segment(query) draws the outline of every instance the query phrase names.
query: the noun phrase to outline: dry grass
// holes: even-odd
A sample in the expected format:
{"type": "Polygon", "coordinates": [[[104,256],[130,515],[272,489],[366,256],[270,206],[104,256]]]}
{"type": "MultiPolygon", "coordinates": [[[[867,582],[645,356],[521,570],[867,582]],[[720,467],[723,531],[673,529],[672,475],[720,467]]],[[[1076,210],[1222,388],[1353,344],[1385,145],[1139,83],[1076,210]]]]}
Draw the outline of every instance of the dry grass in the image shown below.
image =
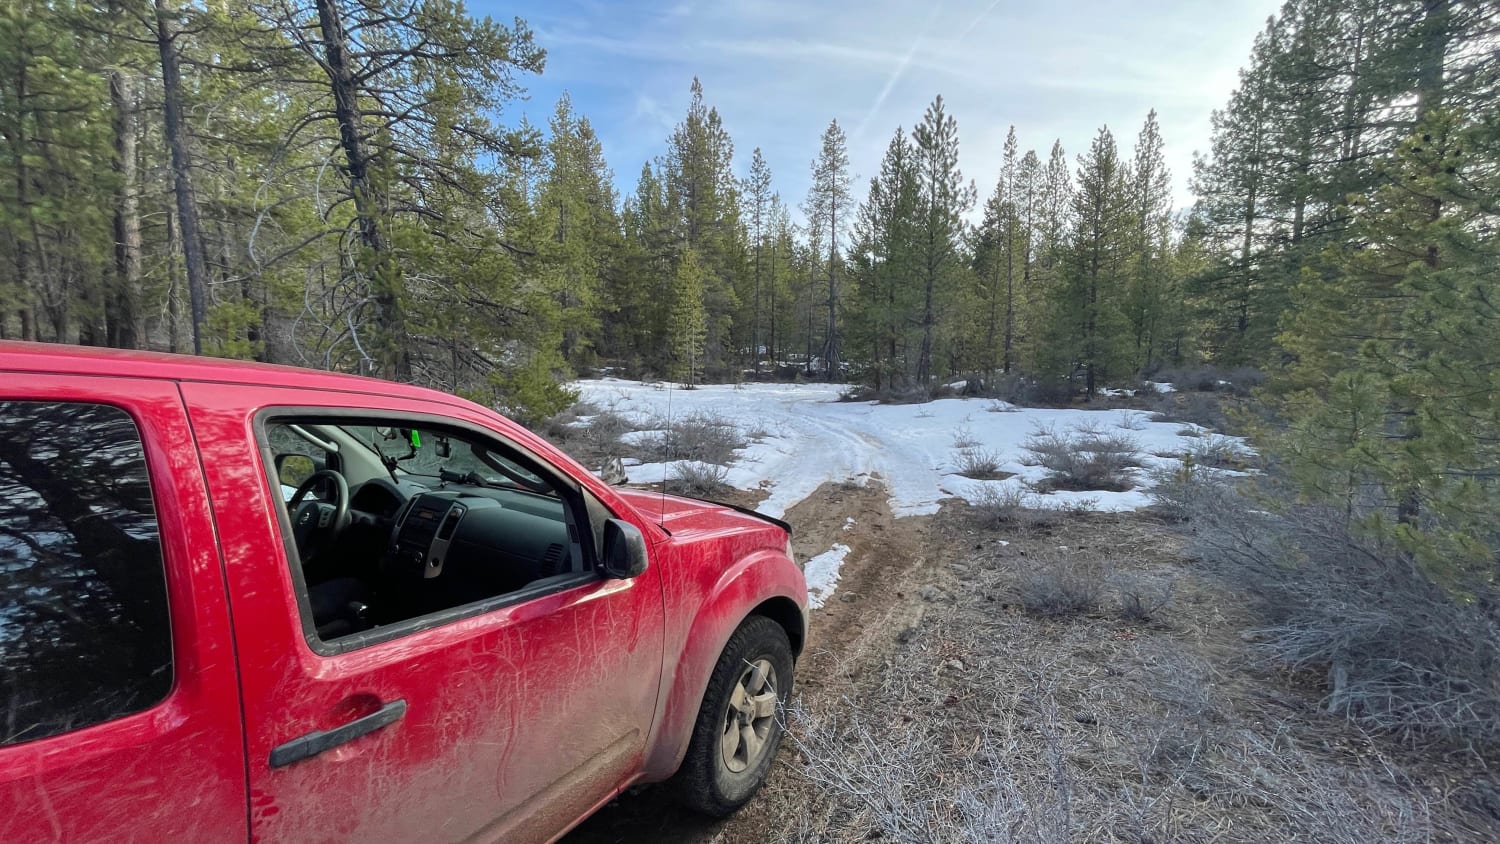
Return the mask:
{"type": "MultiPolygon", "coordinates": [[[[1144,628],[1099,617],[1041,620],[1004,601],[1026,575],[1023,562],[1061,543],[1084,543],[1105,531],[1114,547],[1143,556],[1115,563],[1149,571],[1157,584],[1172,555],[1150,552],[1162,537],[1123,519],[1084,526],[1069,522],[1048,535],[965,557],[965,574],[941,584],[958,597],[950,612],[926,615],[916,635],[903,638],[877,672],[839,671],[849,679],[794,707],[791,717],[792,772],[768,788],[765,810],[782,819],[777,835],[788,841],[1027,842],[1305,841],[1350,844],[1378,841],[1483,840],[1475,820],[1409,775],[1400,748],[1347,724],[1305,721],[1235,665],[1232,630],[1224,629],[1216,594],[1197,585],[1153,613],[1172,622],[1144,628]]],[[[1111,554],[1091,547],[1083,555],[1102,562],[1111,554]]],[[[1116,579],[1111,586],[1123,596],[1129,587],[1116,579]]]]}

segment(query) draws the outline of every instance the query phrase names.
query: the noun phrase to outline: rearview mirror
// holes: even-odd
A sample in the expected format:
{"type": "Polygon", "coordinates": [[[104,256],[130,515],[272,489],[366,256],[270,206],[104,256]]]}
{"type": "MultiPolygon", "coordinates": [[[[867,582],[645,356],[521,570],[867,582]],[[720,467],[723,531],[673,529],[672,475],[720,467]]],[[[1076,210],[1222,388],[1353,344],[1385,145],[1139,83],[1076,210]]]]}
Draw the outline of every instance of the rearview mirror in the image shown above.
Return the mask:
{"type": "Polygon", "coordinates": [[[604,525],[603,569],[608,577],[620,579],[634,578],[647,570],[647,555],[645,539],[640,530],[630,523],[616,519],[608,519],[604,525]]]}

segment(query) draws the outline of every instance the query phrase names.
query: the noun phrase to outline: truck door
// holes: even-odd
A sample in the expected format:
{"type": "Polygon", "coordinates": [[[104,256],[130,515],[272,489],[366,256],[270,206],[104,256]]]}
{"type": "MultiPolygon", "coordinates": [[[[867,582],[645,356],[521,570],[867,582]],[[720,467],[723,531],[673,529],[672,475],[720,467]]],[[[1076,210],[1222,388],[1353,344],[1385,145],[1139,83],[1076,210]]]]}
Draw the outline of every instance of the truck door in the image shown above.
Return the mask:
{"type": "Polygon", "coordinates": [[[222,571],[202,474],[177,386],[165,381],[7,373],[0,358],[0,841],[245,841],[247,793],[238,689],[222,571]]]}
{"type": "MultiPolygon", "coordinates": [[[[193,427],[205,450],[209,489],[219,518],[244,683],[252,833],[257,840],[390,842],[475,840],[542,841],[611,796],[640,766],[658,695],[662,653],[662,598],[658,566],[632,579],[605,579],[591,564],[591,555],[566,548],[590,540],[588,504],[562,473],[517,450],[510,453],[538,489],[496,490],[439,476],[476,445],[505,449],[509,444],[474,411],[400,398],[212,384],[184,384],[193,427]],[[341,529],[335,501],[308,503],[287,491],[297,483],[337,499],[339,486],[348,487],[349,519],[341,529]],[[325,467],[304,480],[286,474],[294,462],[325,467]],[[384,468],[382,458],[401,458],[399,484],[384,468]],[[326,522],[327,538],[313,538],[326,522]]],[[[483,463],[469,462],[461,470],[483,472],[483,463]]]]}

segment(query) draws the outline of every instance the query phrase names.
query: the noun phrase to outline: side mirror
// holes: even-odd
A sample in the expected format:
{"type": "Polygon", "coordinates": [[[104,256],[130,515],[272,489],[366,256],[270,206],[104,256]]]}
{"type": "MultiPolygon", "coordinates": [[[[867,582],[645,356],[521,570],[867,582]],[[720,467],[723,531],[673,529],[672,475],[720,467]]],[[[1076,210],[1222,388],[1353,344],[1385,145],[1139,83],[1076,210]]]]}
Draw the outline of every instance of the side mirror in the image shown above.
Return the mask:
{"type": "Polygon", "coordinates": [[[275,457],[275,464],[279,481],[284,485],[296,488],[309,478],[317,471],[325,467],[308,455],[296,453],[280,454],[275,457]]]}
{"type": "Polygon", "coordinates": [[[616,519],[608,519],[604,525],[603,570],[608,577],[619,579],[633,578],[645,572],[647,568],[647,555],[645,539],[640,530],[630,523],[616,519]]]}

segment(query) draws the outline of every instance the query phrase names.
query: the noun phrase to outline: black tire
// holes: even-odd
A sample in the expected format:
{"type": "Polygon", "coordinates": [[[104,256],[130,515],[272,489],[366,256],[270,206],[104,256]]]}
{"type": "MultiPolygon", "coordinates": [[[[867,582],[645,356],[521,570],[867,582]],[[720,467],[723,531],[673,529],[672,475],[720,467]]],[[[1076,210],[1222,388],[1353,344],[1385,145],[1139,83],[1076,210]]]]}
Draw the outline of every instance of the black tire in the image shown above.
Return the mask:
{"type": "MultiPolygon", "coordinates": [[[[679,799],[685,806],[713,817],[726,817],[749,801],[765,781],[784,734],[783,707],[792,689],[794,662],[787,634],[778,623],[760,615],[747,618],[729,639],[710,677],[687,753],[673,781],[679,799]],[[761,724],[769,729],[754,757],[726,759],[725,745],[729,740],[731,719],[736,715],[730,712],[731,699],[747,674],[753,677],[758,665],[769,664],[775,676],[774,684],[767,680],[764,689],[774,688],[777,703],[775,715],[761,724]],[[731,764],[744,764],[744,770],[731,770],[731,764]]],[[[757,729],[752,722],[738,729],[757,729]]],[[[759,676],[768,675],[761,667],[759,676]]]]}

